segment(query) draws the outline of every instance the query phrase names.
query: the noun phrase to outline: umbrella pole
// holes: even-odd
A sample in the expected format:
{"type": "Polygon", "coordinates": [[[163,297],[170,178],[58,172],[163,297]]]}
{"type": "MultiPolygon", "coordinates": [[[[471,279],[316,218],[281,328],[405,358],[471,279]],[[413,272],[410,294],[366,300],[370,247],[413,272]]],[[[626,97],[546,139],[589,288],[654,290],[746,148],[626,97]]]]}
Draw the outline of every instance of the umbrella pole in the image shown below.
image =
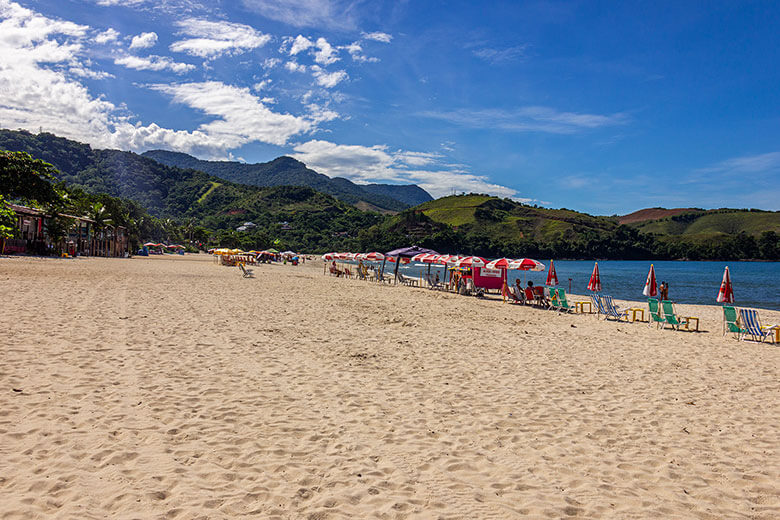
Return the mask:
{"type": "Polygon", "coordinates": [[[380,272],[379,271],[379,275],[377,278],[377,282],[383,281],[384,279],[383,275],[384,275],[385,264],[386,262],[386,256],[383,260],[380,272]]]}
{"type": "Polygon", "coordinates": [[[400,256],[396,257],[396,258],[394,274],[394,283],[397,284],[398,269],[399,267],[401,257],[400,256]]]}

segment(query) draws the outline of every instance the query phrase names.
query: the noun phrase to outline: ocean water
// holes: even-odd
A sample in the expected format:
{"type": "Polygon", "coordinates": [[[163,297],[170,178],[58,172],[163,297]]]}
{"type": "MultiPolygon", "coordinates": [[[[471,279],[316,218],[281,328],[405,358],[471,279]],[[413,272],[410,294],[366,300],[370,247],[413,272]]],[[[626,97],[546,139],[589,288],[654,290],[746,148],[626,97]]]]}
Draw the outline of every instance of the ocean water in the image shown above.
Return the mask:
{"type": "MultiPolygon", "coordinates": [[[[669,286],[669,298],[678,303],[715,305],[725,266],[729,265],[736,306],[762,308],[780,310],[780,262],[727,262],[673,261],[654,261],[657,284],[666,281],[669,286]]],[[[620,299],[640,301],[646,299],[642,293],[651,262],[647,261],[599,261],[599,268],[602,285],[602,293],[620,299]]],[[[574,294],[588,294],[587,285],[594,266],[594,261],[562,261],[554,261],[560,287],[574,294]]],[[[525,272],[509,270],[509,283],[518,278],[522,281],[532,280],[535,285],[545,285],[547,272],[525,272]]],[[[427,271],[428,266],[414,263],[399,268],[400,272],[410,276],[416,276],[427,271]]],[[[439,272],[441,279],[444,267],[433,264],[430,273],[439,272]]],[[[388,273],[396,267],[389,262],[385,268],[388,273]]],[[[549,260],[541,260],[548,268],[549,260]]]]}

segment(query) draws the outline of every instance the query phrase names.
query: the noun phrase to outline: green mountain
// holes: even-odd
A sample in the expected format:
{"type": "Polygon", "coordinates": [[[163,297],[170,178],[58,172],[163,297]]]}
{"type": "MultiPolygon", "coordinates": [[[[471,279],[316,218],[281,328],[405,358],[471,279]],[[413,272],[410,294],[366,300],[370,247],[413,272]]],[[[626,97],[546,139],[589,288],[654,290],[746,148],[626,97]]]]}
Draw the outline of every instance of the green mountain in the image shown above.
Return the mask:
{"type": "Polygon", "coordinates": [[[594,216],[566,209],[540,208],[486,195],[471,194],[446,197],[425,203],[387,219],[361,234],[364,243],[378,242],[390,249],[412,241],[436,250],[494,257],[588,258],[637,259],[780,259],[780,213],[755,210],[687,210],[680,212],[658,208],[646,214],[669,216],[653,220],[631,219],[630,225],[620,224],[621,217],[594,216]]]}
{"type": "MultiPolygon", "coordinates": [[[[780,212],[728,209],[715,210],[650,208],[621,217],[594,216],[570,210],[541,208],[486,195],[472,194],[446,197],[429,201],[391,216],[367,212],[307,186],[262,187],[240,184],[197,170],[167,166],[142,155],[114,150],[93,150],[90,146],[44,133],[36,135],[23,131],[0,130],[0,149],[23,151],[53,164],[60,171],[59,178],[75,190],[133,200],[158,218],[202,227],[211,244],[248,248],[268,247],[277,240],[287,248],[310,251],[339,250],[385,251],[414,243],[443,252],[501,257],[645,259],[750,259],[780,260],[780,212]],[[246,232],[235,231],[246,221],[256,224],[246,232]]],[[[267,164],[279,168],[292,159],[282,158],[267,164]]],[[[364,201],[357,204],[372,206],[364,201]]]]}
{"type": "Polygon", "coordinates": [[[382,184],[365,186],[355,184],[344,178],[331,178],[307,168],[305,164],[290,157],[280,157],[269,162],[250,164],[228,161],[204,161],[183,153],[160,150],[150,150],[142,155],[166,165],[200,170],[215,176],[238,183],[259,186],[293,185],[310,187],[333,196],[349,204],[389,211],[399,211],[428,200],[432,200],[431,196],[416,185],[395,186],[382,184]]]}
{"type": "Polygon", "coordinates": [[[156,217],[196,221],[212,231],[215,240],[233,246],[268,247],[278,238],[288,248],[314,250],[354,248],[354,239],[360,230],[380,222],[384,217],[378,214],[365,212],[309,187],[291,186],[258,187],[233,183],[197,170],[169,167],[135,153],[112,150],[93,150],[90,146],[46,133],[34,134],[23,131],[0,130],[0,150],[23,151],[52,164],[59,170],[58,178],[70,188],[91,193],[101,193],[137,202],[156,217]],[[256,225],[251,232],[237,234],[234,230],[248,220],[256,225]]]}

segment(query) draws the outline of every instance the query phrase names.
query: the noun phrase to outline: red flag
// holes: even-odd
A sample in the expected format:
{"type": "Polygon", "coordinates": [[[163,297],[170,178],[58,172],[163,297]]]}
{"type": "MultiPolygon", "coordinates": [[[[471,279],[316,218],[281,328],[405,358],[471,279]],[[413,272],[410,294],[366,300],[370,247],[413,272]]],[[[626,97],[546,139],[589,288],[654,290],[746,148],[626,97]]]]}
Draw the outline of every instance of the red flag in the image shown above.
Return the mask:
{"type": "Polygon", "coordinates": [[[645,286],[643,292],[644,295],[650,297],[654,297],[658,295],[657,288],[656,280],[653,263],[651,265],[650,270],[648,274],[645,286]]]}
{"type": "Polygon", "coordinates": [[[730,278],[729,269],[726,265],[723,278],[716,301],[720,303],[734,303],[734,297],[732,285],[730,278]]]}
{"type": "Polygon", "coordinates": [[[602,290],[602,287],[599,274],[598,263],[596,262],[594,266],[594,269],[588,284],[587,289],[594,292],[598,292],[602,290]]]}
{"type": "Polygon", "coordinates": [[[557,275],[552,258],[550,261],[550,266],[547,277],[546,284],[548,286],[558,286],[558,280],[557,275]]]}

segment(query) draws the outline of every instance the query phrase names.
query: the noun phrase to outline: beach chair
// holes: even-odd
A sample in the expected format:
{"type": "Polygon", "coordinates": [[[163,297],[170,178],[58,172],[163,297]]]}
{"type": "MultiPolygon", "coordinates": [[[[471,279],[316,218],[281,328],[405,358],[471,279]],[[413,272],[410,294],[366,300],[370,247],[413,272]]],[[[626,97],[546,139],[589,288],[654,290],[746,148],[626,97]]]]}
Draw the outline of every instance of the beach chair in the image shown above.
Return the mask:
{"type": "Polygon", "coordinates": [[[593,293],[590,296],[592,302],[597,311],[596,316],[597,320],[601,314],[607,315],[606,308],[605,308],[601,298],[599,294],[593,293]]]}
{"type": "Polygon", "coordinates": [[[619,306],[615,305],[612,297],[608,295],[599,297],[603,301],[603,305],[606,312],[606,319],[609,319],[609,317],[614,317],[618,322],[624,319],[628,322],[628,311],[619,311],[619,306]]]}
{"type": "Polygon", "coordinates": [[[519,290],[516,286],[510,286],[508,289],[509,302],[524,304],[525,302],[525,297],[524,292],[519,290]]]}
{"type": "Polygon", "coordinates": [[[433,290],[440,290],[444,289],[444,285],[442,284],[441,280],[437,281],[435,278],[435,275],[428,275],[427,278],[429,288],[433,290]]]}
{"type": "Polygon", "coordinates": [[[648,298],[648,307],[650,318],[648,321],[648,326],[650,326],[654,323],[656,324],[657,328],[665,322],[664,316],[660,309],[659,300],[655,298],[648,298]]]}
{"type": "Polygon", "coordinates": [[[679,330],[680,326],[687,324],[687,320],[681,316],[676,314],[673,302],[668,300],[664,300],[661,302],[664,318],[663,329],[668,324],[674,329],[679,330]]]}
{"type": "Polygon", "coordinates": [[[757,309],[739,309],[741,326],[744,328],[740,338],[744,339],[748,335],[752,336],[754,340],[763,342],[767,337],[771,337],[774,344],[774,338],[773,331],[775,327],[763,327],[761,324],[757,309]]]}
{"type": "Polygon", "coordinates": [[[557,288],[553,287],[547,287],[547,304],[548,308],[555,310],[560,310],[559,299],[557,288]]]}
{"type": "Polygon", "coordinates": [[[251,269],[247,269],[243,263],[238,263],[237,265],[242,273],[242,277],[245,278],[252,278],[254,277],[253,272],[251,269]]]}
{"type": "Polygon", "coordinates": [[[557,302],[554,307],[559,311],[570,312],[574,312],[575,308],[569,305],[566,297],[565,290],[561,288],[556,289],[551,289],[551,302],[557,302]],[[552,298],[552,293],[557,293],[557,297],[554,301],[552,298]]]}
{"type": "Polygon", "coordinates": [[[739,325],[739,316],[736,307],[725,305],[723,307],[723,335],[725,336],[729,332],[733,333],[738,340],[742,334],[747,331],[739,325]]]}
{"type": "Polygon", "coordinates": [[[527,303],[534,306],[538,306],[541,302],[541,300],[537,298],[533,291],[530,287],[526,287],[523,291],[524,291],[525,303],[527,303]]]}

